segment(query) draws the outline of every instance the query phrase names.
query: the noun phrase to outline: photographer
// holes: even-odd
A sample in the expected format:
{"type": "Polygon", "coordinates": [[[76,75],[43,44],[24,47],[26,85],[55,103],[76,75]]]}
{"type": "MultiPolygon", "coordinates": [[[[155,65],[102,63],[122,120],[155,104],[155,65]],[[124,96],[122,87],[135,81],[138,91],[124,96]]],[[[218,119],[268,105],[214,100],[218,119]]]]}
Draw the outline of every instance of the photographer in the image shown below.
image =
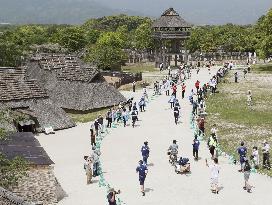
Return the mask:
{"type": "Polygon", "coordinates": [[[112,188],[109,190],[109,194],[107,196],[108,201],[109,205],[117,205],[115,196],[117,195],[115,194],[120,194],[121,193],[119,189],[117,192],[112,188]]]}

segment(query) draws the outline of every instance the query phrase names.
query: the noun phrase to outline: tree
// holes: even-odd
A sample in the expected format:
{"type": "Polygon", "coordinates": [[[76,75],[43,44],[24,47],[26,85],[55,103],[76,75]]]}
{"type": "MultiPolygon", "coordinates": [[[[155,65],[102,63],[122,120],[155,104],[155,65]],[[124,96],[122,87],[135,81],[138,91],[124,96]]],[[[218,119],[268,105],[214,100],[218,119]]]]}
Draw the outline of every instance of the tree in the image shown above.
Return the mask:
{"type": "Polygon", "coordinates": [[[13,186],[17,184],[18,180],[25,175],[28,168],[28,167],[27,161],[20,157],[16,157],[13,159],[12,160],[8,160],[4,155],[0,153],[0,187],[8,188],[13,186]]]}
{"type": "Polygon", "coordinates": [[[136,29],[134,36],[135,34],[135,47],[140,50],[149,49],[153,48],[154,44],[152,36],[152,33],[151,26],[150,22],[146,22],[142,24],[136,29]]]}
{"type": "Polygon", "coordinates": [[[89,48],[89,52],[87,56],[87,61],[94,63],[101,69],[109,70],[113,70],[120,69],[122,64],[125,60],[126,56],[123,50],[122,51],[122,46],[123,42],[118,33],[112,32],[107,32],[100,36],[96,44],[97,45],[92,46],[89,48]]]}
{"type": "Polygon", "coordinates": [[[81,49],[84,48],[87,42],[86,39],[86,35],[83,29],[79,27],[75,26],[69,26],[69,27],[58,29],[58,30],[52,37],[52,41],[55,43],[57,43],[62,46],[66,48],[71,52],[73,52],[81,49]]]}

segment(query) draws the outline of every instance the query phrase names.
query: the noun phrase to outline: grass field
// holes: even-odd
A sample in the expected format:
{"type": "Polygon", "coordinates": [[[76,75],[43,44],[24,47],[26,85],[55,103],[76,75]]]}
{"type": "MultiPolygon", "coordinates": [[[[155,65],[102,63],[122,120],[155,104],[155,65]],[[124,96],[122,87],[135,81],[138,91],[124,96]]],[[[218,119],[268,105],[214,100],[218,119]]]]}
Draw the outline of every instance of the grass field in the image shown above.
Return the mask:
{"type": "Polygon", "coordinates": [[[82,113],[69,113],[69,111],[67,111],[68,115],[76,122],[84,123],[93,121],[99,116],[97,115],[102,115],[104,117],[107,112],[109,108],[104,108],[102,109],[98,109],[93,111],[82,113]]]}
{"type": "Polygon", "coordinates": [[[124,66],[122,66],[122,71],[127,72],[135,73],[142,72],[155,72],[159,70],[154,67],[154,64],[146,63],[141,63],[137,64],[124,66]]]}
{"type": "MultiPolygon", "coordinates": [[[[268,140],[271,146],[272,144],[272,90],[270,89],[272,85],[272,65],[262,66],[254,66],[253,71],[247,75],[245,79],[243,77],[242,71],[239,71],[239,83],[234,83],[233,77],[234,71],[231,71],[226,78],[225,83],[220,84],[218,88],[219,92],[215,95],[208,98],[207,102],[207,112],[209,113],[206,125],[208,135],[212,125],[216,124],[218,128],[218,134],[220,143],[225,152],[234,155],[238,159],[237,153],[236,151],[241,141],[245,142],[248,149],[248,155],[251,156],[253,145],[258,147],[260,156],[262,157],[261,147],[264,140],[268,140]],[[252,90],[253,106],[249,107],[247,104],[247,97],[246,95],[248,90],[252,90]]],[[[272,171],[260,170],[260,171],[272,176],[272,171]]]]}

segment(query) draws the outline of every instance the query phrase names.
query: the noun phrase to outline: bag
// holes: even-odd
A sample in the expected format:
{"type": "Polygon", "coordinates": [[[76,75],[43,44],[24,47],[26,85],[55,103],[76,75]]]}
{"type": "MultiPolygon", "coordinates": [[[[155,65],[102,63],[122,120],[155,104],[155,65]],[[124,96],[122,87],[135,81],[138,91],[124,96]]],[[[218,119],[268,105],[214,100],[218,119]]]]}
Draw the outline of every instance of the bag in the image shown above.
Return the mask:
{"type": "Polygon", "coordinates": [[[245,163],[244,170],[245,171],[250,171],[251,169],[251,167],[249,163],[245,163]]]}

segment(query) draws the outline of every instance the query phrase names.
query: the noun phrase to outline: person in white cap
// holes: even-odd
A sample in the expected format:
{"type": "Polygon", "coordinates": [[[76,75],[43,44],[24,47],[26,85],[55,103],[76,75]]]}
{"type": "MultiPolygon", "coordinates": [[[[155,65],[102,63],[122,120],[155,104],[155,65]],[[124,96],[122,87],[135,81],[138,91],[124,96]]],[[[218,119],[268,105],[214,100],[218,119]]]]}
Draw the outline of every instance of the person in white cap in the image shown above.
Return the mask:
{"type": "Polygon", "coordinates": [[[262,151],[263,153],[263,168],[271,169],[270,168],[270,158],[269,160],[270,156],[269,157],[270,153],[269,155],[270,146],[269,143],[265,140],[263,143],[262,151]]]}

